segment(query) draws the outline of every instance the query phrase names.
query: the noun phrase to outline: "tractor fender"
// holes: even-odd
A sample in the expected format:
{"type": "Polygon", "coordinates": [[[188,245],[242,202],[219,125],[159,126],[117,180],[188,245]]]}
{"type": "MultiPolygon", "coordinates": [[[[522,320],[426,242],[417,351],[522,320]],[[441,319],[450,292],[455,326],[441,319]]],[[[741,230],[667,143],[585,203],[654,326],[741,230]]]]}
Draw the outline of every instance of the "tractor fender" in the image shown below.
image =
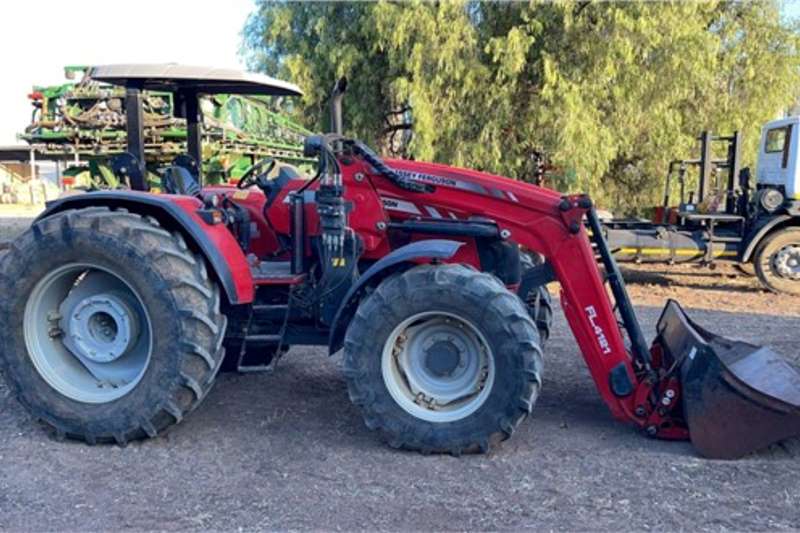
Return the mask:
{"type": "Polygon", "coordinates": [[[365,271],[351,287],[343,299],[331,325],[329,340],[329,354],[332,355],[342,348],[347,327],[365,290],[371,286],[375,286],[390,275],[414,266],[416,260],[425,259],[448,259],[454,256],[458,250],[464,243],[445,239],[428,239],[411,243],[396,249],[376,262],[365,271]]]}
{"type": "Polygon", "coordinates": [[[757,246],[765,236],[775,228],[796,217],[784,214],[767,219],[765,223],[757,225],[748,235],[745,241],[746,244],[739,261],[743,263],[749,262],[757,246]]]}
{"type": "Polygon", "coordinates": [[[210,266],[211,274],[220,284],[229,303],[233,305],[251,303],[254,298],[254,285],[248,262],[236,239],[224,224],[207,224],[196,212],[203,207],[201,201],[194,197],[171,195],[159,195],[134,191],[98,191],[67,196],[48,203],[46,209],[33,223],[68,209],[77,209],[95,206],[106,206],[112,208],[123,208],[133,213],[154,217],[167,230],[180,232],[190,247],[202,253],[210,266]]]}

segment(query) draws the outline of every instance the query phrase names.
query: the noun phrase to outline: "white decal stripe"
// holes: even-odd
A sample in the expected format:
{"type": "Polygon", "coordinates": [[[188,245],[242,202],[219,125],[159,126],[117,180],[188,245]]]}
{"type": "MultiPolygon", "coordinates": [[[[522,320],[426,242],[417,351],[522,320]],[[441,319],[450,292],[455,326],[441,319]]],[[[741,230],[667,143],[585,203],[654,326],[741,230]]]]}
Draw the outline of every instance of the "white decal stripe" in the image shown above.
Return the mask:
{"type": "Polygon", "coordinates": [[[385,197],[382,197],[382,202],[385,209],[418,215],[422,215],[420,211],[414,203],[408,201],[385,197]]]}
{"type": "Polygon", "coordinates": [[[425,206],[426,211],[428,212],[430,216],[438,219],[443,217],[441,215],[435,207],[429,206],[425,206]]]}

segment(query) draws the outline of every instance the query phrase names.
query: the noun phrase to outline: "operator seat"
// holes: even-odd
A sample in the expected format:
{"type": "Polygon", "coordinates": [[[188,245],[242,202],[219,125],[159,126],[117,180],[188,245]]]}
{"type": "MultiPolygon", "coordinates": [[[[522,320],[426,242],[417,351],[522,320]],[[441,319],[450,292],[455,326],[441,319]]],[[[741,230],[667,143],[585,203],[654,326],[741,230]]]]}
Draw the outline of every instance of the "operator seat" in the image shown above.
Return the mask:
{"type": "Polygon", "coordinates": [[[162,190],[169,194],[175,194],[193,196],[199,196],[201,191],[200,183],[198,178],[199,174],[199,170],[196,160],[187,154],[183,154],[176,157],[173,161],[171,165],[161,170],[161,174],[162,190]]]}
{"type": "Polygon", "coordinates": [[[303,179],[303,176],[297,168],[289,164],[278,161],[275,167],[270,174],[270,179],[259,186],[267,197],[266,208],[270,207],[273,202],[278,196],[281,191],[291,180],[298,179],[303,179]]]}
{"type": "Polygon", "coordinates": [[[179,166],[172,165],[162,169],[161,174],[162,190],[169,194],[175,194],[193,196],[199,196],[201,189],[199,182],[186,168],[179,166]]]}

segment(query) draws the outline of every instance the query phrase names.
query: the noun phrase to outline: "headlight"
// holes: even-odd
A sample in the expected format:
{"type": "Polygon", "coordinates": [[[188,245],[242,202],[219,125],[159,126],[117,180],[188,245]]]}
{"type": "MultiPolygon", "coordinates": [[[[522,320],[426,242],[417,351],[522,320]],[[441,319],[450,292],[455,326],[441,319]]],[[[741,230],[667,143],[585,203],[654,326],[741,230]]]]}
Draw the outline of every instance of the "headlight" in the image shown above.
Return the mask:
{"type": "Polygon", "coordinates": [[[761,189],[759,196],[759,203],[766,212],[772,213],[782,206],[784,200],[784,196],[779,189],[770,188],[768,189],[761,189]]]}

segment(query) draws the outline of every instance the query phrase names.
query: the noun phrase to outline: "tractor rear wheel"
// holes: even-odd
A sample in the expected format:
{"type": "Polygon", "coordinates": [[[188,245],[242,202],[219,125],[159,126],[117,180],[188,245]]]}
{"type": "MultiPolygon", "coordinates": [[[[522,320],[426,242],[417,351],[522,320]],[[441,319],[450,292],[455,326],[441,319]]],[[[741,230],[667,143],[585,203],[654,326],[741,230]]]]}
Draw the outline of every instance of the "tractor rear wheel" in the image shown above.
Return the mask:
{"type": "Polygon", "coordinates": [[[94,442],[115,442],[122,444],[134,439],[152,437],[181,420],[202,401],[211,387],[223,357],[222,342],[227,321],[220,311],[220,292],[208,275],[203,258],[190,251],[180,235],[164,230],[155,219],[102,206],[63,212],[39,221],[14,242],[0,264],[0,317],[4,334],[0,339],[0,365],[9,387],[29,412],[53,428],[58,436],[94,442]]]}
{"type": "Polygon", "coordinates": [[[425,452],[447,452],[455,454],[488,450],[492,444],[510,437],[516,427],[531,410],[540,389],[543,363],[538,332],[521,300],[494,277],[459,265],[417,266],[385,280],[361,302],[346,333],[344,353],[344,368],[351,400],[360,408],[367,426],[380,432],[391,446],[425,452]]]}
{"type": "Polygon", "coordinates": [[[778,231],[767,237],[759,245],[756,251],[754,261],[756,273],[760,281],[765,287],[774,292],[795,295],[800,295],[800,228],[788,228],[778,231]]]}

